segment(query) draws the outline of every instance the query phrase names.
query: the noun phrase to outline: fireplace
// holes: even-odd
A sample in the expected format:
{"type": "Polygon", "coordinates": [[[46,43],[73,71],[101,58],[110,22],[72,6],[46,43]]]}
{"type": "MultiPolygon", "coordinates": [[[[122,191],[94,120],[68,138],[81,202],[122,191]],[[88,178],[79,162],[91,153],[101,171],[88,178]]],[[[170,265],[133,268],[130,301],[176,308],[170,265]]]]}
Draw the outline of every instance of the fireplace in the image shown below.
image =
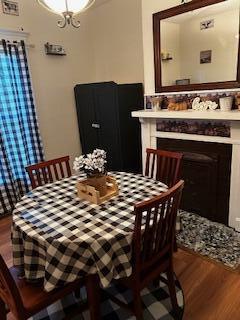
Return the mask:
{"type": "MultiPolygon", "coordinates": [[[[224,113],[220,110],[210,111],[197,111],[190,109],[183,111],[170,111],[166,109],[158,111],[144,109],[132,112],[132,116],[138,118],[141,124],[142,156],[143,161],[142,166],[144,172],[146,160],[146,148],[161,148],[179,151],[184,153],[183,169],[182,173],[186,183],[182,205],[184,209],[198,213],[211,219],[211,220],[220,221],[230,226],[240,232],[240,119],[240,110],[232,110],[224,113]]],[[[156,95],[169,99],[179,95],[187,97],[205,96],[207,94],[210,98],[217,94],[233,95],[237,93],[234,90],[230,89],[219,92],[215,90],[208,92],[199,91],[193,92],[171,93],[170,97],[168,93],[163,92],[156,95]]]]}
{"type": "Polygon", "coordinates": [[[181,208],[187,211],[196,213],[211,220],[223,223],[228,225],[230,187],[231,169],[232,145],[208,142],[180,140],[175,139],[157,138],[157,147],[161,149],[180,152],[184,154],[182,169],[182,177],[185,181],[185,186],[182,199],[181,208]]]}

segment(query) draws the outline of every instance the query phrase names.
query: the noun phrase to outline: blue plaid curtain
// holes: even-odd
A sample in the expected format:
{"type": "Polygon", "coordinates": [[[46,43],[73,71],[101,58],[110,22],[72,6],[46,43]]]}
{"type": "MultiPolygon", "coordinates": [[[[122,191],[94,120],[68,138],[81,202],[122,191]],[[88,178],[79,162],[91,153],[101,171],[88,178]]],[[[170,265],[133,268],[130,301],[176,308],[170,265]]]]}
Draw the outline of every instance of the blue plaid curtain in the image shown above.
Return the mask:
{"type": "Polygon", "coordinates": [[[15,204],[28,189],[30,184],[25,169],[27,165],[39,162],[43,160],[43,151],[40,137],[33,97],[27,59],[24,42],[11,44],[2,39],[0,46],[0,217],[7,214],[11,213],[15,204]]]}

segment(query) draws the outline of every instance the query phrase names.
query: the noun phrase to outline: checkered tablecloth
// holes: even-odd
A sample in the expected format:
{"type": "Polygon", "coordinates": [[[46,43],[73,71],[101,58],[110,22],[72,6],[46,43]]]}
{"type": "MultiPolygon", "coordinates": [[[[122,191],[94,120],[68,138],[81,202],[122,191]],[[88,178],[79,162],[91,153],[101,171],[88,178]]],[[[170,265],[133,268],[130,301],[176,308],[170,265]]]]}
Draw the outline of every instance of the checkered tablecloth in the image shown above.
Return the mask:
{"type": "Polygon", "coordinates": [[[96,205],[78,198],[76,192],[76,182],[86,177],[83,175],[75,176],[40,187],[25,195],[17,205],[13,213],[12,240],[14,265],[23,269],[27,279],[32,280],[43,278],[45,290],[49,291],[59,286],[90,273],[98,273],[102,286],[107,287],[113,279],[129,276],[131,272],[131,243],[135,217],[133,209],[134,204],[145,200],[166,190],[166,186],[161,183],[140,175],[119,172],[110,174],[115,177],[119,186],[119,195],[100,205],[96,205]]]}

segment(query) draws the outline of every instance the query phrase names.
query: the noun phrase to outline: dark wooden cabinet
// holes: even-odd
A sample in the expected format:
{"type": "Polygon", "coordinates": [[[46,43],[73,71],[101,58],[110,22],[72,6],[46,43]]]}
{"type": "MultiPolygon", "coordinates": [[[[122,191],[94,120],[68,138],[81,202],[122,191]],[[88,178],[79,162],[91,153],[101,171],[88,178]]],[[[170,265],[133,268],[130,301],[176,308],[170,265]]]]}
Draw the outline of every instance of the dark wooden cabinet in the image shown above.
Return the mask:
{"type": "Polygon", "coordinates": [[[108,170],[118,170],[136,172],[141,172],[141,148],[140,127],[139,120],[131,117],[131,112],[142,108],[143,104],[143,91],[142,84],[117,84],[113,82],[103,82],[105,83],[81,84],[75,86],[75,93],[78,122],[83,154],[91,152],[96,148],[104,149],[107,152],[108,170]]]}

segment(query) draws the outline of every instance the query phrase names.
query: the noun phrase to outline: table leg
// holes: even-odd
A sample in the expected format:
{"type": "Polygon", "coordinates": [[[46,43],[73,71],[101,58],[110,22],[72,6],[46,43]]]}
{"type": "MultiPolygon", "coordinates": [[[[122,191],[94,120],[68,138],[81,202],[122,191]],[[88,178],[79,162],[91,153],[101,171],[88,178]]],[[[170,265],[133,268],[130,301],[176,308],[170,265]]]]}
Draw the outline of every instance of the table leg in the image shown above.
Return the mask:
{"type": "Polygon", "coordinates": [[[92,274],[94,275],[88,275],[86,278],[86,286],[88,303],[90,315],[91,320],[97,320],[101,319],[100,300],[100,295],[99,278],[97,274],[92,274]]]}

